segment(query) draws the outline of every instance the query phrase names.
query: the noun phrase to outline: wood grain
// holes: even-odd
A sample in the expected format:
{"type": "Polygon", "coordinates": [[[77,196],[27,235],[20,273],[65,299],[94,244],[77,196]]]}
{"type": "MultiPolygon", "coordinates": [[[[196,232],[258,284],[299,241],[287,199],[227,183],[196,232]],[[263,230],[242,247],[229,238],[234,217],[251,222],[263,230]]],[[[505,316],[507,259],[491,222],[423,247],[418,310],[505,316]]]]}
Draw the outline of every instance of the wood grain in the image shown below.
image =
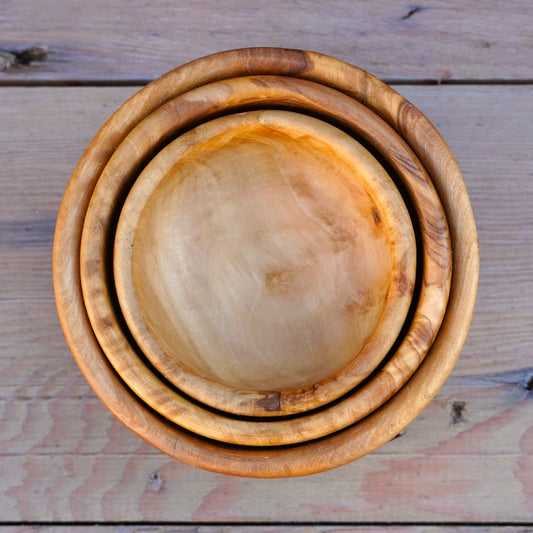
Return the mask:
{"type": "Polygon", "coordinates": [[[450,80],[533,79],[533,65],[526,59],[533,54],[533,37],[530,30],[533,14],[529,0],[514,0],[503,3],[497,0],[483,2],[432,0],[416,5],[411,2],[388,0],[375,3],[344,0],[329,3],[313,0],[303,4],[297,0],[274,0],[250,3],[244,0],[158,1],[131,0],[124,9],[123,2],[98,0],[89,4],[80,0],[65,3],[58,0],[49,1],[43,10],[40,0],[3,0],[0,24],[0,48],[20,54],[6,57],[0,65],[13,65],[0,73],[0,82],[104,80],[144,82],[153,79],[187,61],[221,50],[254,46],[277,46],[321,51],[357,65],[384,79],[450,80]]]}
{"type": "Polygon", "coordinates": [[[2,413],[2,451],[0,466],[3,484],[1,514],[4,520],[143,520],[217,520],[234,519],[303,520],[404,520],[532,521],[531,394],[525,389],[533,374],[531,362],[531,306],[533,286],[529,272],[533,215],[528,205],[532,192],[529,117],[533,111],[531,87],[499,87],[401,87],[400,91],[434,120],[456,155],[464,175],[477,218],[482,256],[481,280],[476,314],[462,355],[451,377],[435,400],[401,437],[365,460],[318,477],[279,481],[235,481],[180,465],[162,456],[120,425],[98,401],[75,366],[60,330],[51,293],[49,251],[42,213],[53,218],[71,169],[99,125],[135,89],[3,89],[2,119],[11,116],[11,131],[0,129],[0,135],[12,135],[21,141],[1,144],[2,182],[9,184],[9,193],[0,195],[0,220],[30,224],[43,237],[25,240],[25,232],[18,229],[0,249],[3,288],[0,327],[1,393],[5,401],[2,413]],[[31,141],[22,119],[31,106],[34,137],[64,146],[60,162],[43,149],[33,158],[26,148],[31,141]],[[165,485],[164,500],[151,489],[141,501],[135,495],[144,492],[159,468],[170,476],[165,485]],[[24,260],[31,258],[36,268],[31,272],[23,270],[16,247],[27,250],[24,260]],[[374,477],[360,492],[361,479],[372,471],[389,473],[374,477]],[[379,487],[379,502],[367,503],[366,496],[374,487],[379,487]],[[202,495],[221,487],[200,511],[202,495]],[[425,496],[437,493],[440,485],[447,492],[440,499],[425,496]],[[76,109],[84,110],[83,120],[64,120],[77,115],[76,109]],[[492,125],[505,124],[504,134],[492,125]],[[283,495],[298,494],[291,502],[283,495]]]}
{"type": "MultiPolygon", "coordinates": [[[[100,414],[110,418],[96,399],[84,404],[83,415],[74,427],[66,415],[69,404],[78,411],[79,402],[47,402],[44,419],[52,428],[44,431],[38,412],[24,417],[27,425],[1,454],[1,465],[9,482],[0,499],[5,519],[48,520],[286,520],[374,520],[378,507],[380,520],[423,520],[454,521],[529,520],[532,512],[522,491],[533,484],[530,469],[519,470],[531,452],[530,395],[515,384],[479,386],[482,378],[453,382],[405,433],[371,456],[336,471],[310,478],[266,481],[238,480],[193,469],[155,452],[137,439],[124,439],[125,428],[108,420],[103,431],[97,431],[100,414]],[[284,491],[301,492],[305,497],[293,500],[283,497],[284,491]],[[466,409],[458,420],[454,402],[465,401],[466,409]],[[52,446],[67,432],[68,439],[55,451],[52,446]],[[27,494],[50,494],[47,498],[28,499],[27,494]],[[423,496],[438,491],[442,501],[423,496]],[[465,390],[477,383],[477,391],[465,394],[465,390]],[[509,500],[501,502],[502,487],[509,500]],[[488,407],[487,398],[498,398],[488,407]],[[48,431],[48,443],[41,438],[48,431]]],[[[11,409],[15,418],[19,412],[15,401],[11,409]]]]}

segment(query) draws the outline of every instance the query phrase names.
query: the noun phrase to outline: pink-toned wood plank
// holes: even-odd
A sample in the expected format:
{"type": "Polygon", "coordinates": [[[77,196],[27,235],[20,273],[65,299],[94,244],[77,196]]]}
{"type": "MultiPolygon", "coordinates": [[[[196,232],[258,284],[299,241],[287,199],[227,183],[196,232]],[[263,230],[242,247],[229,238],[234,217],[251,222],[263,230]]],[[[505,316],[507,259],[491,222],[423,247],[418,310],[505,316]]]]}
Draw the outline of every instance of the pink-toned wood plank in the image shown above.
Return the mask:
{"type": "Polygon", "coordinates": [[[113,526],[100,525],[94,526],[65,526],[59,525],[41,526],[0,526],[0,533],[229,533],[233,532],[260,533],[278,533],[282,532],[291,533],[378,533],[386,531],[388,533],[440,533],[444,532],[465,533],[530,533],[531,529],[526,526],[495,526],[485,525],[481,526],[411,525],[373,525],[307,525],[303,526],[286,524],[280,525],[217,525],[213,526],[205,525],[151,525],[131,526],[127,525],[113,526]]]}
{"type": "MultiPolygon", "coordinates": [[[[14,301],[4,300],[0,302],[0,433],[0,455],[25,454],[45,455],[50,454],[119,454],[137,452],[142,442],[118,422],[105,408],[91,390],[72,358],[60,329],[53,301],[14,301]]],[[[466,346],[454,372],[437,397],[386,453],[399,454],[410,453],[421,442],[432,445],[458,437],[461,433],[476,436],[475,428],[488,428],[489,438],[482,453],[520,453],[519,439],[521,427],[527,429],[532,421],[528,411],[521,408],[531,399],[527,388],[533,375],[533,367],[524,365],[522,354],[508,354],[506,370],[499,370],[478,355],[476,338],[466,346]]],[[[457,444],[459,452],[469,452],[469,437],[463,437],[457,444]]],[[[146,444],[142,449],[144,454],[159,453],[146,444]]],[[[480,321],[485,316],[480,309],[480,321]]]]}
{"type": "Polygon", "coordinates": [[[138,454],[90,456],[77,455],[27,456],[9,456],[2,459],[3,472],[11,481],[2,494],[2,512],[6,520],[53,521],[186,521],[195,522],[216,521],[245,522],[249,521],[362,522],[374,521],[393,522],[531,522],[531,501],[524,492],[524,486],[531,486],[531,468],[519,471],[523,456],[511,454],[494,455],[449,453],[436,455],[422,448],[418,453],[395,456],[373,454],[340,469],[306,478],[261,481],[218,475],[196,470],[164,456],[138,454]]]}
{"type": "Polygon", "coordinates": [[[53,0],[44,5],[38,0],[3,0],[0,22],[0,64],[7,68],[0,72],[0,82],[43,80],[141,80],[152,79],[185,62],[216,51],[251,46],[274,46],[308,49],[336,56],[388,79],[446,80],[451,79],[532,79],[533,34],[530,30],[533,19],[533,11],[529,0],[489,1],[431,0],[418,4],[405,0],[372,2],[337,0],[333,2],[288,0],[275,0],[252,2],[244,0],[188,0],[179,2],[132,0],[126,3],[116,0],[99,0],[91,2],[53,0]],[[30,60],[29,66],[19,65],[30,60]]]}
{"type": "MultiPolygon", "coordinates": [[[[49,360],[48,365],[56,367],[58,376],[51,372],[41,385],[34,375],[45,371],[37,364],[35,374],[28,371],[26,380],[16,386],[9,386],[9,381],[15,381],[19,376],[10,373],[12,365],[5,365],[2,371],[6,385],[2,387],[2,397],[0,401],[0,455],[25,454],[45,455],[50,454],[121,454],[138,451],[142,441],[123,428],[91,392],[70,360],[68,353],[64,353],[64,360],[49,360]]],[[[482,439],[476,445],[482,454],[518,454],[522,452],[519,439],[532,422],[526,407],[531,398],[526,386],[532,372],[519,370],[502,374],[484,373],[480,363],[477,375],[463,376],[452,375],[436,398],[411,426],[386,449],[382,448],[373,453],[404,454],[419,448],[420,444],[436,446],[441,442],[455,439],[453,451],[459,453],[470,453],[470,439],[482,439]],[[483,435],[490,439],[485,441],[483,435]]],[[[142,449],[144,454],[159,453],[147,445],[142,449]]]]}

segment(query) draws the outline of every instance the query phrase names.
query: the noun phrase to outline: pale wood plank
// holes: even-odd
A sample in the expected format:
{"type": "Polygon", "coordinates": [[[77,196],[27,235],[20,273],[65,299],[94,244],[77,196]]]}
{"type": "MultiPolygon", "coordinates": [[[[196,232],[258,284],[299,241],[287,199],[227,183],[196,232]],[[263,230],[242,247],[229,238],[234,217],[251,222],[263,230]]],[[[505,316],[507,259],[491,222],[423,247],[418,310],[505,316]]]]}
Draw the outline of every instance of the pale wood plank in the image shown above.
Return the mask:
{"type": "Polygon", "coordinates": [[[2,194],[0,198],[0,248],[1,260],[0,293],[2,298],[50,298],[53,292],[51,272],[53,234],[59,205],[71,174],[85,147],[110,114],[138,89],[134,88],[108,88],[91,93],[84,89],[34,88],[0,88],[0,181],[2,185],[2,194]]]}
{"type": "Polygon", "coordinates": [[[462,167],[477,217],[483,258],[480,294],[470,336],[454,373],[436,399],[402,436],[365,459],[326,474],[295,480],[240,480],[199,471],[163,457],[115,421],[87,386],[68,351],[55,314],[50,278],[49,253],[54,223],[39,222],[53,219],[71,168],[99,124],[112,112],[103,105],[109,98],[114,109],[134,89],[1,89],[5,104],[0,109],[2,119],[12,113],[10,132],[19,143],[11,143],[4,129],[0,152],[6,194],[0,195],[0,259],[2,294],[0,305],[0,475],[5,481],[0,497],[1,518],[7,520],[230,520],[371,521],[375,519],[397,521],[524,521],[533,519],[533,416],[530,392],[524,389],[533,374],[531,362],[531,282],[528,269],[531,262],[531,149],[532,134],[529,124],[533,103],[531,87],[401,87],[401,91],[434,120],[449,142],[462,167]],[[45,137],[51,133],[66,155],[56,163],[41,146],[34,152],[26,151],[32,135],[37,139],[45,137]],[[27,178],[22,182],[16,168],[27,164],[27,178]],[[453,403],[465,401],[465,410],[459,408],[452,419],[453,403]],[[29,238],[18,224],[34,225],[29,238]],[[54,115],[67,118],[58,129],[54,115]],[[30,261],[36,266],[26,272],[23,263],[30,261]],[[33,116],[33,130],[28,129],[28,114],[33,116]],[[79,119],[76,110],[86,110],[79,119]]]}
{"type": "Polygon", "coordinates": [[[63,193],[74,167],[90,140],[107,119],[125,100],[138,91],[138,87],[113,87],[98,89],[74,88],[70,89],[45,87],[35,88],[12,88],[0,87],[0,161],[2,190],[0,216],[0,235],[2,245],[17,248],[30,243],[48,246],[63,193]]]}
{"type": "MultiPolygon", "coordinates": [[[[357,2],[342,0],[333,2],[286,0],[248,2],[244,0],[152,1],[135,0],[128,2],[101,0],[89,3],[78,0],[66,3],[56,0],[47,2],[45,9],[39,0],[3,1],[0,22],[0,47],[6,50],[20,51],[41,45],[47,57],[26,67],[14,66],[0,73],[0,81],[55,80],[140,80],[152,79],[185,62],[216,51],[251,46],[275,46],[316,50],[356,64],[378,76],[390,79],[438,80],[445,79],[533,79],[533,64],[529,60],[533,50],[533,36],[530,30],[533,13],[529,0],[475,2],[431,0],[418,5],[405,1],[357,2]]],[[[15,56],[4,56],[3,65],[16,62],[15,56]]],[[[43,51],[26,54],[41,59],[43,51]]]]}
{"type": "MultiPolygon", "coordinates": [[[[0,505],[9,519],[130,520],[131,509],[123,516],[120,499],[136,498],[142,508],[146,490],[149,497],[155,488],[164,486],[167,500],[153,499],[150,520],[266,520],[263,514],[265,484],[259,480],[238,480],[214,494],[206,510],[190,509],[205,496],[202,487],[209,482],[219,485],[225,477],[199,471],[166,458],[125,429],[83,385],[83,379],[65,380],[65,375],[77,373],[66,350],[64,360],[48,365],[57,367],[65,384],[64,389],[37,388],[28,395],[25,384],[9,398],[0,401],[0,468],[3,478],[10,480],[0,498],[0,505]],[[31,483],[44,484],[49,497],[36,508],[27,501],[27,495],[37,489],[31,483]],[[227,489],[235,500],[232,514],[227,514],[225,496],[227,489]],[[170,505],[170,498],[182,500],[191,497],[187,508],[170,505]],[[239,505],[240,497],[248,501],[244,508],[239,505]],[[77,383],[81,386],[80,397],[75,396],[77,383]],[[79,497],[84,506],[72,507],[79,497]]],[[[477,376],[451,376],[437,397],[404,434],[373,454],[370,467],[355,467],[367,458],[329,474],[324,484],[351,488],[355,482],[361,493],[375,492],[385,505],[392,505],[402,494],[405,499],[386,520],[452,520],[483,519],[486,504],[493,508],[493,520],[532,519],[533,509],[527,510],[527,496],[533,488],[531,461],[533,455],[531,393],[525,389],[521,374],[483,375],[482,362],[477,376]],[[442,490],[445,494],[430,499],[434,505],[428,515],[428,502],[419,501],[423,494],[433,494],[442,490]],[[446,495],[446,513],[440,513],[439,502],[446,495]],[[514,504],[501,506],[502,494],[514,504]],[[454,410],[454,402],[464,402],[464,409],[454,410]]],[[[310,507],[312,520],[337,520],[337,510],[342,509],[346,520],[372,520],[375,505],[363,502],[352,505],[353,493],[331,492],[329,504],[323,504],[322,482],[313,478],[281,482],[266,497],[271,506],[267,514],[271,520],[285,520],[290,511],[293,520],[309,520],[310,507]],[[289,507],[282,501],[288,492],[305,494],[305,498],[289,507]]],[[[57,387],[58,378],[46,380],[57,387]]],[[[137,513],[134,520],[146,519],[137,513]]]]}

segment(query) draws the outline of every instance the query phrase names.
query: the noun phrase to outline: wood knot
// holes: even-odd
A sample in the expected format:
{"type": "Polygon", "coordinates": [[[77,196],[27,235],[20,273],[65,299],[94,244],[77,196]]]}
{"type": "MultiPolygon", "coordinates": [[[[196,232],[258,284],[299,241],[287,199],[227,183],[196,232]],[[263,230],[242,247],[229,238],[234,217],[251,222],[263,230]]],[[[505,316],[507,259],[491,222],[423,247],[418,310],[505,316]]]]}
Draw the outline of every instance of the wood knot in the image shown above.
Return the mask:
{"type": "Polygon", "coordinates": [[[281,409],[281,393],[277,391],[273,392],[269,392],[263,393],[264,397],[256,402],[259,407],[269,412],[279,412],[281,409]]]}
{"type": "Polygon", "coordinates": [[[375,224],[378,225],[381,223],[381,218],[377,209],[374,205],[372,208],[372,212],[375,224]]]}
{"type": "Polygon", "coordinates": [[[268,290],[272,292],[278,293],[285,294],[289,291],[292,280],[292,275],[290,271],[286,270],[282,271],[273,271],[265,274],[265,284],[268,290]]]}
{"type": "Polygon", "coordinates": [[[454,425],[465,421],[464,417],[464,413],[467,409],[466,408],[466,402],[462,401],[454,401],[452,404],[451,416],[452,424],[454,425]]]}
{"type": "Polygon", "coordinates": [[[410,19],[413,15],[429,8],[416,5],[417,6],[412,6],[409,10],[405,15],[401,17],[401,20],[406,20],[410,19]]]}
{"type": "Polygon", "coordinates": [[[30,65],[36,62],[42,62],[46,61],[48,57],[48,53],[46,48],[41,46],[34,46],[21,50],[0,50],[0,70],[6,70],[21,65],[30,65]]]}
{"type": "Polygon", "coordinates": [[[160,476],[158,472],[151,472],[150,477],[147,488],[151,491],[154,492],[160,492],[164,487],[164,481],[162,477],[160,476]]]}

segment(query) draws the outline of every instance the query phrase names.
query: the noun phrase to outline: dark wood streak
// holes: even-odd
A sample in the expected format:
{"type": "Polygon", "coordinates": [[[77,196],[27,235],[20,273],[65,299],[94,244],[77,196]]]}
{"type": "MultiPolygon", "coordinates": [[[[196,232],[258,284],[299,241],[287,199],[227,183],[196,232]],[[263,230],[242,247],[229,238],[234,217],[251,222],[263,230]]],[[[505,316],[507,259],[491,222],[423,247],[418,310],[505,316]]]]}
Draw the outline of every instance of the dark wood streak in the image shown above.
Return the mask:
{"type": "Polygon", "coordinates": [[[400,134],[404,139],[408,139],[410,131],[413,127],[413,123],[417,120],[418,117],[422,117],[422,115],[418,109],[414,107],[411,103],[403,99],[400,103],[397,112],[397,119],[396,121],[397,129],[400,134]]]}
{"type": "Polygon", "coordinates": [[[257,401],[258,406],[270,412],[279,412],[281,408],[281,393],[277,391],[273,392],[265,392],[264,398],[257,401]]]}
{"type": "Polygon", "coordinates": [[[372,212],[375,224],[378,225],[381,223],[381,218],[377,209],[374,205],[372,208],[372,212]]]}
{"type": "Polygon", "coordinates": [[[419,182],[427,185],[427,182],[421,171],[421,170],[415,162],[413,158],[407,158],[406,154],[391,150],[391,154],[395,158],[402,168],[408,172],[419,182]]]}

